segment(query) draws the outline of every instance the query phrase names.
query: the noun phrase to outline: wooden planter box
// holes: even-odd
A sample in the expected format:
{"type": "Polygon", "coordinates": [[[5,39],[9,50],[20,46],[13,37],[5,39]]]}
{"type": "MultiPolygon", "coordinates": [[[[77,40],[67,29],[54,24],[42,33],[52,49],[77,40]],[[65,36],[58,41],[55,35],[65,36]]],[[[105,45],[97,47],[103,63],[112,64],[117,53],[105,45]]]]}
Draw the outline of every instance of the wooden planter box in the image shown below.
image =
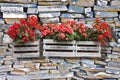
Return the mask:
{"type": "Polygon", "coordinates": [[[99,42],[89,41],[78,41],[64,42],[56,42],[51,39],[44,39],[43,42],[43,56],[50,57],[50,56],[53,57],[101,57],[101,46],[99,42]]]}
{"type": "Polygon", "coordinates": [[[40,44],[39,40],[38,40],[34,42],[30,42],[23,44],[19,44],[13,43],[13,48],[12,49],[13,53],[13,57],[18,58],[29,58],[40,57],[40,44]]]}

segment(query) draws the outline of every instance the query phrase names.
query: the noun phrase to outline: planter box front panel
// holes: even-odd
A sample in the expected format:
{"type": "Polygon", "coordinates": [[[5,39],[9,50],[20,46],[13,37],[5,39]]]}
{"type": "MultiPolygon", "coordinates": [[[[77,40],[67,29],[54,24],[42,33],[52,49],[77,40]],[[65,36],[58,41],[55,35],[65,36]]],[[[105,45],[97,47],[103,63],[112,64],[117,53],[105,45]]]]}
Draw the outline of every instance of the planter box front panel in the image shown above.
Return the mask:
{"type": "Polygon", "coordinates": [[[79,57],[101,57],[101,44],[99,42],[91,41],[76,41],[76,56],[79,57]]]}
{"type": "Polygon", "coordinates": [[[101,57],[101,44],[99,42],[91,41],[78,41],[64,42],[56,42],[51,39],[44,39],[43,42],[43,56],[47,56],[47,57],[51,56],[56,57],[101,57]]]}
{"type": "Polygon", "coordinates": [[[39,41],[40,40],[33,42],[30,43],[30,42],[23,44],[18,44],[14,43],[13,46],[13,57],[18,58],[26,58],[39,57],[40,56],[39,49],[40,51],[39,47],[40,49],[39,45],[40,47],[39,41]]]}
{"type": "Polygon", "coordinates": [[[52,40],[48,39],[44,39],[43,42],[43,56],[51,56],[64,57],[75,57],[75,48],[76,50],[75,45],[75,41],[69,42],[56,42],[52,40]]]}

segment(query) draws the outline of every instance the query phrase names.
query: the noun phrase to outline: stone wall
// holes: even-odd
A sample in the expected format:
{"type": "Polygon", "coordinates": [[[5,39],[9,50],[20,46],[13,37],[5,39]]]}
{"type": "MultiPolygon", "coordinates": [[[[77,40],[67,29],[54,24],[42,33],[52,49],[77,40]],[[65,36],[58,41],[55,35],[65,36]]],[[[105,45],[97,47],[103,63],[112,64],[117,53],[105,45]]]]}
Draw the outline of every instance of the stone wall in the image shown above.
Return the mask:
{"type": "Polygon", "coordinates": [[[120,51],[119,44],[120,40],[119,39],[120,35],[119,31],[120,23],[119,24],[120,16],[120,0],[0,0],[0,80],[37,80],[41,79],[42,80],[102,80],[120,80],[120,61],[119,57],[120,57],[119,53],[120,51]],[[93,19],[97,17],[104,21],[108,22],[110,26],[112,26],[114,30],[113,36],[114,40],[108,45],[102,48],[102,57],[98,58],[84,58],[86,57],[78,58],[57,58],[53,57],[46,59],[42,57],[38,58],[34,58],[28,59],[30,58],[18,59],[12,57],[12,44],[9,43],[11,42],[6,34],[6,32],[9,26],[13,24],[16,20],[17,23],[19,19],[24,18],[28,18],[26,17],[31,15],[34,15],[38,17],[39,17],[39,21],[44,24],[49,23],[58,23],[63,22],[69,19],[71,20],[80,21],[89,27],[92,27],[93,19]],[[8,44],[3,44],[7,42],[8,44]]]}

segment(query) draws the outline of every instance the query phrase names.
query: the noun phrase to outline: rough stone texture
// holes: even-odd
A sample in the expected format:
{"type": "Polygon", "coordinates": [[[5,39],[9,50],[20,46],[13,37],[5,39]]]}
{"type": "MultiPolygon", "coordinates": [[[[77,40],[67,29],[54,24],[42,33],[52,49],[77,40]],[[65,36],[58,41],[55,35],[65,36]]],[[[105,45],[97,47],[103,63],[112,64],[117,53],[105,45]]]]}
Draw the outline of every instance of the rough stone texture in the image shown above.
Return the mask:
{"type": "MultiPolygon", "coordinates": [[[[0,80],[7,80],[5,79],[12,80],[63,80],[120,80],[120,33],[120,28],[119,30],[120,24],[120,0],[0,0],[0,80]],[[15,21],[18,22],[18,19],[25,18],[32,15],[34,15],[38,17],[40,22],[44,24],[49,23],[58,23],[63,22],[67,20],[74,20],[80,22],[85,23],[85,26],[87,26],[92,29],[92,24],[95,18],[98,17],[102,20],[100,21],[105,21],[109,23],[109,24],[113,29],[114,33],[113,34],[113,38],[114,38],[107,46],[103,47],[102,48],[102,57],[98,58],[91,58],[87,57],[79,58],[71,57],[73,58],[63,58],[53,57],[46,59],[42,56],[39,58],[34,58],[30,59],[30,58],[17,59],[12,57],[12,44],[4,44],[2,43],[3,35],[7,35],[4,33],[6,33],[8,29],[15,21]],[[12,74],[13,71],[15,75],[10,75],[12,74]],[[22,75],[24,76],[19,76],[22,75]]],[[[69,54],[64,54],[67,55],[69,54]]]]}
{"type": "Polygon", "coordinates": [[[118,13],[116,12],[95,12],[95,17],[103,18],[108,17],[118,17],[118,13]]]}

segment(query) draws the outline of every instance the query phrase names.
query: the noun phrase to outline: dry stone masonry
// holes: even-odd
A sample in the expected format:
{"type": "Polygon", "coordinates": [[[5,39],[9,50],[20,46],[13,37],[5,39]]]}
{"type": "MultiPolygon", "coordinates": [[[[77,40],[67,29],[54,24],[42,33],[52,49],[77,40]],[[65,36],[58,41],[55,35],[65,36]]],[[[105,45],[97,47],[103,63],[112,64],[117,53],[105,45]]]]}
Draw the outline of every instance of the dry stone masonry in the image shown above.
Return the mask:
{"type": "MultiPolygon", "coordinates": [[[[120,28],[119,30],[120,24],[120,0],[0,0],[0,80],[120,80],[120,28]],[[10,25],[11,25],[15,22],[18,22],[18,20],[23,18],[24,19],[31,15],[35,15],[35,16],[39,17],[39,19],[40,23],[44,24],[49,23],[58,23],[63,22],[67,20],[72,20],[79,21],[83,23],[87,26],[91,28],[92,28],[92,25],[94,18],[98,17],[99,18],[103,21],[105,21],[109,23],[109,24],[113,29],[113,41],[112,41],[102,48],[102,57],[97,58],[83,57],[82,58],[76,57],[70,58],[64,57],[66,58],[52,57],[45,59],[42,55],[42,51],[40,51],[40,56],[37,58],[15,58],[13,55],[12,48],[13,46],[10,39],[8,35],[6,35],[6,32],[10,25]]],[[[41,40],[40,43],[42,43],[41,40]]]]}

